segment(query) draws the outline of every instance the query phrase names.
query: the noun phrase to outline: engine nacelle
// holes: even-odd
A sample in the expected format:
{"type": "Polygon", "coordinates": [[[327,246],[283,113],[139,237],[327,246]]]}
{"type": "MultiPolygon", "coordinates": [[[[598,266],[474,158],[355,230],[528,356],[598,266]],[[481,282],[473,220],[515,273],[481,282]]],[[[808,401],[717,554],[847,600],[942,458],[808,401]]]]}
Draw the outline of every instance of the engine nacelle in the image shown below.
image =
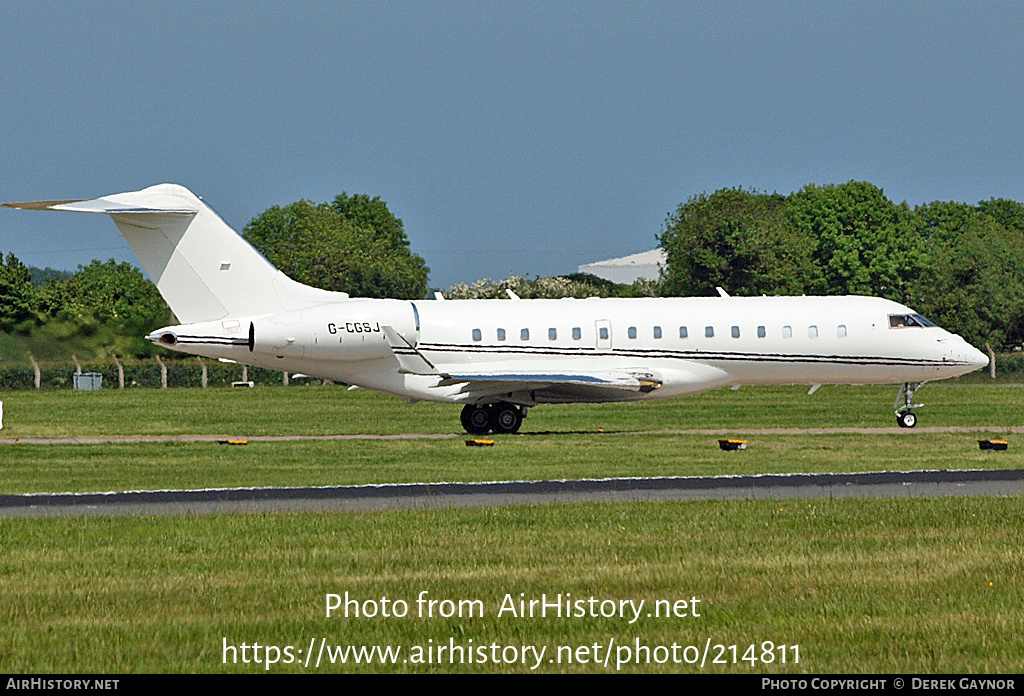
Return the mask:
{"type": "Polygon", "coordinates": [[[412,303],[398,300],[350,300],[254,319],[249,324],[249,351],[279,358],[298,358],[329,361],[353,361],[385,358],[393,354],[381,326],[390,325],[414,343],[418,338],[418,327],[412,303]]]}

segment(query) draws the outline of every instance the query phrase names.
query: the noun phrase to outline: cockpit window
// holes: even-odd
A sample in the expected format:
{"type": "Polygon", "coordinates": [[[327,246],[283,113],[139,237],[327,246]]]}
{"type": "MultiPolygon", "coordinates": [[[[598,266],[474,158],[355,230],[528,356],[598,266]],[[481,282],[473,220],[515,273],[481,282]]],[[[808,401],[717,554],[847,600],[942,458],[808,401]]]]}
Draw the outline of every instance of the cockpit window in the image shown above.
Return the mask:
{"type": "Polygon", "coordinates": [[[936,325],[918,314],[906,314],[904,315],[889,315],[889,322],[890,328],[921,327],[933,327],[936,325]]]}

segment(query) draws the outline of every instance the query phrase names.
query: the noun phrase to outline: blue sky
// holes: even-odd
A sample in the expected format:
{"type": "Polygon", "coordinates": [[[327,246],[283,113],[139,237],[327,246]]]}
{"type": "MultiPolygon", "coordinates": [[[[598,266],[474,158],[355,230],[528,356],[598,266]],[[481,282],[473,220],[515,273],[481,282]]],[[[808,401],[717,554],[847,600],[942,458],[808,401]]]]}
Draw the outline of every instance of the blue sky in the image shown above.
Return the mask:
{"type": "MultiPolygon", "coordinates": [[[[516,274],[553,275],[575,271],[578,264],[653,249],[667,214],[693,195],[733,186],[788,193],[810,183],[873,182],[895,201],[1024,199],[1024,6],[1019,3],[871,2],[603,2],[129,3],[3,2],[0,41],[0,201],[100,196],[168,181],[183,184],[204,198],[236,229],[269,206],[305,198],[321,202],[343,191],[380,196],[404,222],[414,251],[427,259],[433,287],[516,274]]],[[[33,265],[72,269],[95,258],[136,261],[108,218],[0,209],[0,248],[33,265]]]]}

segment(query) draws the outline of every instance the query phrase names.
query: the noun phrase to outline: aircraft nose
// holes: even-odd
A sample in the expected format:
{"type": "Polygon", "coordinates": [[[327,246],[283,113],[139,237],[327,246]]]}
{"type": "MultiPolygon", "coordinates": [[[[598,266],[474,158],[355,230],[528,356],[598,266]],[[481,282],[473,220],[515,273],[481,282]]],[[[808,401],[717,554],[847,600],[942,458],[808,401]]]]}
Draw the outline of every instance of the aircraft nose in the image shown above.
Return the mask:
{"type": "Polygon", "coordinates": [[[988,355],[982,352],[963,339],[958,341],[959,345],[954,345],[949,352],[949,357],[959,363],[971,365],[971,369],[979,369],[988,364],[988,355]]]}
{"type": "Polygon", "coordinates": [[[939,341],[944,355],[943,360],[947,360],[956,365],[967,367],[960,374],[977,370],[988,365],[989,361],[988,355],[977,349],[961,337],[956,335],[951,335],[939,341]]]}
{"type": "Polygon", "coordinates": [[[975,369],[983,368],[989,364],[989,356],[984,353],[973,346],[967,344],[966,347],[967,350],[966,361],[975,369]]]}

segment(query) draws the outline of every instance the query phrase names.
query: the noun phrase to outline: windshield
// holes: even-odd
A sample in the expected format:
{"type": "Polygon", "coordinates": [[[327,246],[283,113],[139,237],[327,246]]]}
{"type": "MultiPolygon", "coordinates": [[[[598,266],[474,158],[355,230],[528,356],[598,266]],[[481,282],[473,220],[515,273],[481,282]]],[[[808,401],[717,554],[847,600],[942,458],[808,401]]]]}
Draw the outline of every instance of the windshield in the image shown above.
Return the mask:
{"type": "Polygon", "coordinates": [[[932,327],[937,326],[919,314],[915,313],[911,314],[889,315],[889,324],[890,328],[921,327],[932,327]]]}

